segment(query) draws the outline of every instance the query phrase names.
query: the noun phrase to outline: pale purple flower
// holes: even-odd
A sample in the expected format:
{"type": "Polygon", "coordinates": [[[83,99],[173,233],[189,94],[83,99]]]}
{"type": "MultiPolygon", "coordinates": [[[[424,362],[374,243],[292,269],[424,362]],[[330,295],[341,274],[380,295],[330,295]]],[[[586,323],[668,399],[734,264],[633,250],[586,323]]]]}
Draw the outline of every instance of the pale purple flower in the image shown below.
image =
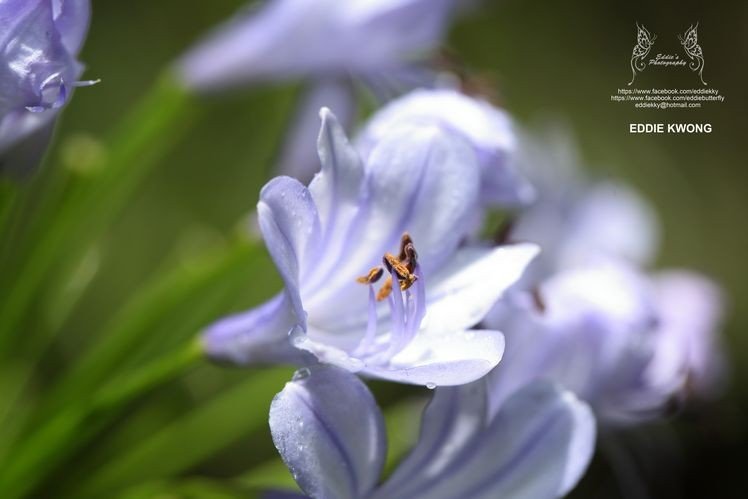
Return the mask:
{"type": "Polygon", "coordinates": [[[345,367],[365,375],[420,385],[449,385],[465,383],[481,377],[498,363],[503,351],[503,336],[497,331],[471,331],[510,285],[517,281],[538,250],[534,244],[524,244],[495,248],[460,246],[470,228],[467,222],[478,207],[481,171],[470,145],[462,138],[438,127],[407,124],[394,128],[374,147],[364,163],[329,110],[323,110],[318,149],[322,168],[308,188],[288,177],[276,177],[263,188],[258,206],[259,225],[269,251],[285,283],[285,292],[261,307],[214,324],[206,332],[203,343],[212,357],[245,364],[256,362],[308,362],[303,357],[345,367]],[[398,253],[400,237],[408,231],[419,257],[412,260],[410,288],[401,290],[396,277],[390,297],[377,302],[375,286],[358,283],[356,278],[367,274],[372,267],[381,265],[385,252],[398,253]]]}
{"type": "Polygon", "coordinates": [[[438,126],[451,133],[459,134],[467,140],[473,148],[482,170],[481,197],[485,203],[508,205],[526,204],[534,200],[534,189],[519,173],[510,160],[516,149],[516,140],[513,123],[509,115],[483,99],[470,97],[452,89],[415,90],[390,103],[375,113],[357,137],[356,144],[363,157],[367,157],[369,151],[394,124],[407,122],[417,124],[438,126]]]}
{"type": "MultiPolygon", "coordinates": [[[[275,445],[303,492],[310,497],[332,499],[452,499],[460,497],[475,499],[503,497],[515,499],[540,499],[561,497],[571,490],[585,471],[594,450],[595,424],[590,409],[571,394],[547,384],[532,384],[519,391],[495,412],[488,409],[486,387],[483,379],[460,387],[438,387],[422,418],[420,438],[411,452],[383,484],[379,484],[386,453],[386,439],[383,418],[370,392],[358,378],[345,371],[332,367],[318,367],[299,372],[273,400],[270,411],[270,427],[275,445]]],[[[306,497],[283,492],[282,497],[306,497]]]]}
{"type": "Polygon", "coordinates": [[[651,262],[656,251],[658,227],[651,208],[630,188],[617,181],[589,182],[576,169],[572,153],[550,153],[528,141],[519,157],[535,168],[531,175],[540,195],[536,203],[513,220],[507,241],[530,241],[541,245],[543,252],[530,266],[520,282],[514,286],[487,316],[481,325],[504,331],[508,345],[503,362],[492,374],[492,403],[498,405],[518,387],[533,379],[553,379],[591,404],[600,418],[607,423],[628,423],[659,416],[671,401],[683,395],[687,384],[704,395],[707,385],[715,389],[724,369],[717,335],[722,304],[716,285],[692,273],[649,275],[642,267],[651,262]]]}
{"type": "Polygon", "coordinates": [[[536,300],[530,294],[499,304],[484,322],[487,327],[499,328],[505,333],[507,346],[503,361],[490,375],[492,387],[492,403],[497,406],[518,387],[534,379],[550,379],[573,391],[594,408],[597,415],[606,423],[630,423],[659,416],[671,400],[681,396],[689,381],[695,387],[714,386],[722,364],[717,359],[716,336],[721,305],[715,286],[703,278],[692,274],[672,273],[651,277],[620,261],[584,265],[558,272],[540,283],[534,292],[536,300]]]}
{"type": "Polygon", "coordinates": [[[396,71],[434,49],[442,38],[455,3],[451,0],[349,0],[342,2],[335,0],[272,0],[256,10],[246,10],[217,30],[191,50],[179,61],[178,69],[187,87],[203,90],[259,81],[297,78],[360,75],[364,77],[382,72],[396,71]]]}
{"type": "Polygon", "coordinates": [[[15,161],[23,162],[26,155],[12,149],[18,147],[38,156],[50,134],[50,128],[59,109],[69,97],[73,87],[92,83],[77,81],[83,69],[77,58],[88,28],[90,13],[89,0],[0,0],[0,23],[2,30],[0,37],[1,58],[0,63],[0,158],[5,157],[4,169],[23,170],[15,161]],[[24,140],[39,139],[40,144],[27,145],[24,140]]]}
{"type": "Polygon", "coordinates": [[[655,211],[649,203],[631,187],[614,179],[590,180],[580,168],[581,163],[570,139],[561,129],[553,128],[548,137],[541,139],[519,132],[517,151],[512,158],[517,169],[531,182],[537,193],[535,202],[513,219],[507,239],[511,241],[531,241],[541,245],[543,252],[533,265],[535,273],[545,276],[554,271],[601,258],[620,258],[639,265],[651,264],[658,249],[660,227],[655,211]]]}

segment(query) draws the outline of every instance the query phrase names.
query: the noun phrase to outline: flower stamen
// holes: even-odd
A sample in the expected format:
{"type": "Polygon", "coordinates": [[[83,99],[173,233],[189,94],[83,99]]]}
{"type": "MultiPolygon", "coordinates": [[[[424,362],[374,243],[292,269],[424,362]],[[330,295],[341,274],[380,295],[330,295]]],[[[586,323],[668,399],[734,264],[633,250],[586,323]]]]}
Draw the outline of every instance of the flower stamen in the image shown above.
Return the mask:
{"type": "MultiPolygon", "coordinates": [[[[409,234],[407,232],[402,235],[399,256],[386,252],[383,257],[383,263],[385,267],[391,275],[387,278],[377,294],[376,301],[383,301],[388,298],[392,290],[393,280],[393,276],[397,278],[399,285],[400,291],[406,291],[415,283],[418,278],[415,271],[417,265],[418,257],[414,244],[409,234]]],[[[383,275],[383,268],[378,266],[372,268],[367,274],[356,279],[360,284],[372,284],[378,281],[383,275]]]]}

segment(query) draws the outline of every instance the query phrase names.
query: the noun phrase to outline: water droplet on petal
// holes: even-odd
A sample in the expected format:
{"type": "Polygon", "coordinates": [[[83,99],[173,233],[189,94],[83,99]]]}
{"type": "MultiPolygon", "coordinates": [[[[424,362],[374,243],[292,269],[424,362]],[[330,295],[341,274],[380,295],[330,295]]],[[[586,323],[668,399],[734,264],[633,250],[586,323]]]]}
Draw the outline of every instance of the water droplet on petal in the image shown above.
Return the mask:
{"type": "Polygon", "coordinates": [[[435,389],[437,387],[436,383],[431,382],[427,382],[429,383],[426,383],[426,387],[431,390],[435,389]]]}
{"type": "Polygon", "coordinates": [[[295,325],[288,333],[289,340],[293,346],[298,346],[303,343],[306,339],[306,334],[304,330],[299,325],[295,325]]]}
{"type": "Polygon", "coordinates": [[[292,381],[298,381],[303,380],[307,378],[311,375],[311,373],[310,369],[306,368],[301,368],[296,371],[292,377],[292,381]]]}

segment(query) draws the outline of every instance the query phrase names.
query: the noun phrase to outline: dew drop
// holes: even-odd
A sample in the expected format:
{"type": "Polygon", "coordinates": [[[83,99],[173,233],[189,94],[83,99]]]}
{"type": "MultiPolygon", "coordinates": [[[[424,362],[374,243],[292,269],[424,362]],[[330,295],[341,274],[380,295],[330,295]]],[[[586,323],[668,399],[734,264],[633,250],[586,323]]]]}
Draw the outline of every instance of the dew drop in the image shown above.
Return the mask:
{"type": "Polygon", "coordinates": [[[431,390],[435,389],[437,387],[436,383],[432,382],[428,382],[427,384],[426,382],[426,387],[431,390]]]}
{"type": "Polygon", "coordinates": [[[311,373],[310,369],[306,368],[301,368],[296,371],[292,377],[292,381],[298,381],[303,380],[307,378],[311,375],[311,373]]]}
{"type": "Polygon", "coordinates": [[[306,335],[303,329],[298,325],[296,325],[289,331],[288,336],[289,340],[293,346],[298,346],[302,344],[306,339],[306,335]]]}

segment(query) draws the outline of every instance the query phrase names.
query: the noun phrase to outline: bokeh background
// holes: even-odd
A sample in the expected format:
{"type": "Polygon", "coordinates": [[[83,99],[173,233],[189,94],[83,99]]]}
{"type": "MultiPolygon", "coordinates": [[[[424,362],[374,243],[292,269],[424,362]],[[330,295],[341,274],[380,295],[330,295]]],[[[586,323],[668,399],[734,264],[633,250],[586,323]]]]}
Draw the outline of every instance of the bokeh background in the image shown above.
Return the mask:
{"type": "MultiPolygon", "coordinates": [[[[748,66],[748,3],[736,1],[631,1],[626,2],[509,0],[483,2],[475,12],[458,20],[445,44],[466,68],[496,85],[499,101],[529,130],[560,122],[575,136],[581,156],[593,171],[629,180],[657,208],[664,228],[658,266],[694,268],[721,282],[729,302],[725,333],[731,369],[730,384],[723,398],[679,413],[671,422],[611,436],[618,451],[599,456],[572,497],[647,498],[745,497],[748,483],[744,468],[748,458],[748,268],[748,177],[746,157],[748,66]],[[700,110],[637,110],[608,98],[630,80],[629,60],[637,21],[658,34],[662,50],[679,48],[675,36],[697,20],[706,62],[704,78],[727,98],[723,104],[708,103],[700,110]],[[701,135],[629,135],[630,122],[710,122],[714,132],[701,135]]],[[[230,252],[236,240],[248,239],[249,215],[271,170],[301,87],[289,84],[249,88],[196,101],[142,186],[78,266],[65,301],[41,307],[30,326],[42,328],[57,324],[59,332],[28,395],[29,404],[102,335],[110,334],[132,310],[151,328],[118,366],[123,372],[184,341],[212,318],[253,305],[281,288],[265,252],[241,249],[217,268],[211,256],[230,252]],[[141,305],[151,295],[171,300],[168,312],[148,310],[141,305]]],[[[133,497],[243,497],[248,485],[274,480],[279,470],[266,462],[276,459],[265,422],[269,399],[290,375],[289,369],[276,369],[260,378],[258,372],[201,365],[132,405],[98,437],[57,470],[38,492],[40,497],[77,496],[91,476],[95,482],[87,491],[121,490],[133,497]],[[259,463],[263,472],[247,473],[259,463]]],[[[78,91],[63,116],[46,167],[85,166],[85,157],[107,154],[103,139],[156,81],[166,65],[213,26],[247,3],[237,0],[130,0],[95,0],[92,28],[81,57],[88,67],[86,77],[103,79],[100,85],[78,91]]],[[[688,75],[671,71],[648,71],[638,76],[638,86],[685,86],[688,75]]],[[[418,390],[373,385],[382,405],[423,394],[418,390]]],[[[405,411],[402,418],[401,443],[406,443],[418,417],[405,411]]]]}

